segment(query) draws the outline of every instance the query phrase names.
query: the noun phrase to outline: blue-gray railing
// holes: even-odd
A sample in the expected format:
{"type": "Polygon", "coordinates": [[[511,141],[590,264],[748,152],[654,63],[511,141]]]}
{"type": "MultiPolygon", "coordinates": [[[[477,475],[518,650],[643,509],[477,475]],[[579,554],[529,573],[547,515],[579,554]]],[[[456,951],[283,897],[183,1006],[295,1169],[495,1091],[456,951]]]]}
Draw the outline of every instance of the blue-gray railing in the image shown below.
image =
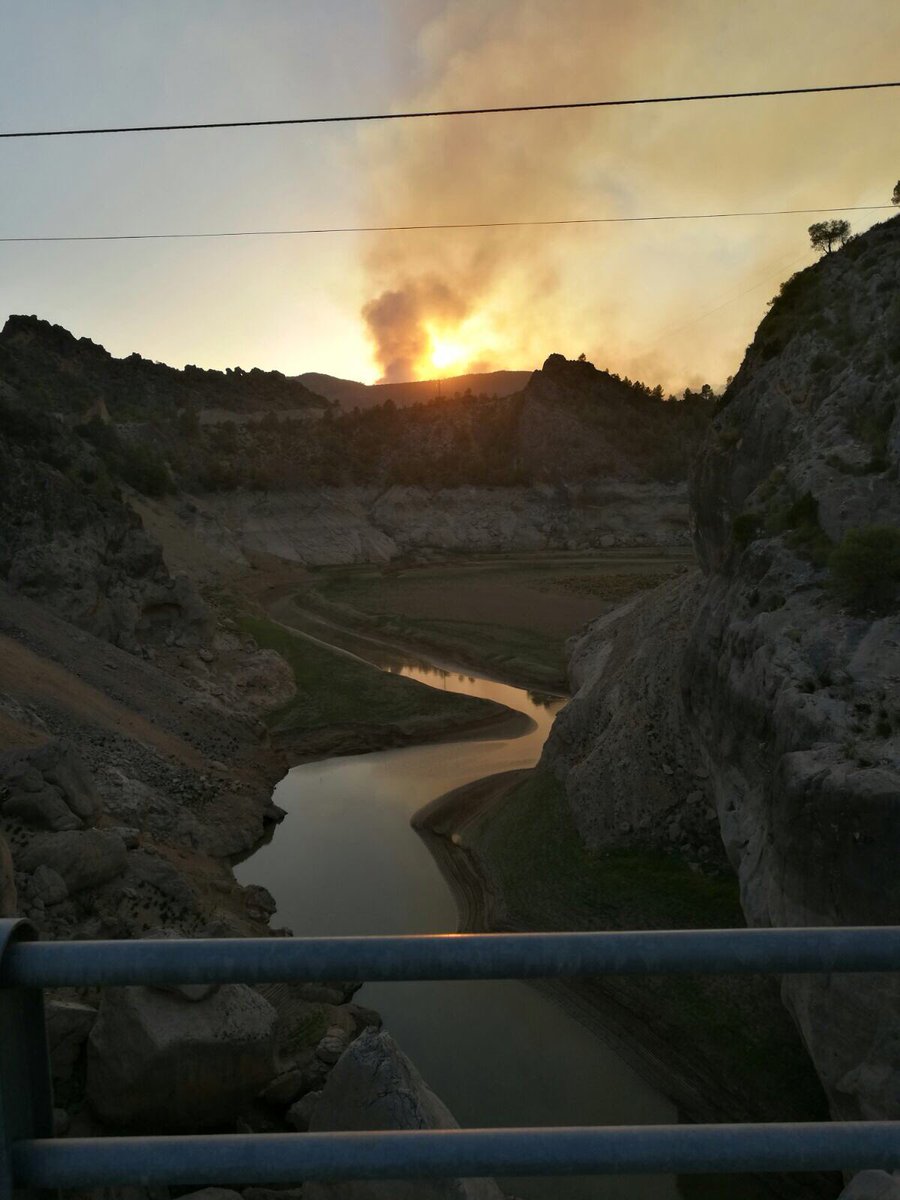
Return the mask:
{"type": "Polygon", "coordinates": [[[52,1097],[41,989],[60,986],[217,982],[543,978],[645,973],[858,972],[900,970],[900,927],[416,936],[316,939],[234,939],[155,941],[38,942],[28,921],[0,920],[0,1199],[19,1189],[88,1187],[132,1183],[213,1184],[455,1176],[808,1171],[900,1168],[900,1122],[870,1122],[278,1134],[87,1138],[52,1138],[52,1097]]]}

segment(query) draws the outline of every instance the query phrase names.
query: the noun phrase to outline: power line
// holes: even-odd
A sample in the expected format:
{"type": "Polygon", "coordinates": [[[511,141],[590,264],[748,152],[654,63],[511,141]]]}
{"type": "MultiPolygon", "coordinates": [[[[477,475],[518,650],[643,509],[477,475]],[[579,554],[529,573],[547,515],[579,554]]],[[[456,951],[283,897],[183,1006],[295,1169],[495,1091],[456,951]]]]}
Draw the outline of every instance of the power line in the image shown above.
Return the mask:
{"type": "Polygon", "coordinates": [[[739,299],[764,286],[773,279],[782,279],[786,271],[808,257],[808,250],[801,255],[793,258],[773,272],[769,272],[755,283],[740,291],[732,294],[713,307],[704,311],[687,322],[667,329],[656,336],[652,342],[647,343],[640,353],[647,353],[661,341],[694,326],[739,299]]]}
{"type": "Polygon", "coordinates": [[[900,81],[868,83],[698,94],[616,99],[544,104],[536,104],[330,116],[278,118],[262,120],[209,122],[4,132],[0,133],[0,138],[28,138],[196,130],[247,128],[403,120],[426,118],[587,109],[739,99],[846,92],[900,87],[900,81]]]}
{"type": "Polygon", "coordinates": [[[607,217],[453,223],[407,224],[372,226],[269,229],[226,231],[123,234],[10,236],[0,237],[0,243],[114,242],[119,241],[201,239],[214,239],[403,232],[573,226],[720,219],[789,215],[809,215],[826,213],[894,209],[893,204],[884,204],[731,212],[650,215],[627,217],[607,217]]]}

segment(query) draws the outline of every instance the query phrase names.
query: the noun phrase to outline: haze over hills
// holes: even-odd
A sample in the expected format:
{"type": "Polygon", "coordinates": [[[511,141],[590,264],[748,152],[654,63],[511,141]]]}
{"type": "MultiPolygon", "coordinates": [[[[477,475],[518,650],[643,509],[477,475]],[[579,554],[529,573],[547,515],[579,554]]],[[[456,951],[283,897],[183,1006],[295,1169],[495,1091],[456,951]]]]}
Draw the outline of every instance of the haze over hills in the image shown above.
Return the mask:
{"type": "Polygon", "coordinates": [[[295,377],[297,381],[316,394],[337,402],[344,411],[349,411],[356,407],[362,409],[372,407],[390,399],[399,407],[432,400],[442,395],[449,396],[470,392],[474,395],[500,397],[511,395],[525,387],[531,377],[531,371],[498,370],[490,372],[472,373],[442,379],[410,381],[403,383],[382,383],[370,385],[315,372],[306,372],[295,377]]]}

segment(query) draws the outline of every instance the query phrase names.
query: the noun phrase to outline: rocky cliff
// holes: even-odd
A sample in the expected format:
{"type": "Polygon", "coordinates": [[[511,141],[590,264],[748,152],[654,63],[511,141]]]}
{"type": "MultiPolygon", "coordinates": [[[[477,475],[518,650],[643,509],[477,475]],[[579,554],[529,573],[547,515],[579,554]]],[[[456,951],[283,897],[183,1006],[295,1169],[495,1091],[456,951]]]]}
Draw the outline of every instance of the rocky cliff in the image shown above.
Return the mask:
{"type": "MultiPolygon", "coordinates": [[[[711,867],[725,854],[739,878],[744,913],[752,926],[900,923],[900,708],[900,621],[897,600],[900,583],[900,222],[900,217],[873,229],[784,284],[716,413],[690,487],[702,573],[665,586],[627,609],[593,624],[575,644],[572,671],[577,694],[557,722],[544,759],[564,784],[580,833],[593,846],[639,844],[664,848],[711,867]]],[[[855,1120],[900,1117],[900,983],[896,975],[788,977],[782,988],[837,1116],[855,1120]]]]}
{"type": "Polygon", "coordinates": [[[77,626],[132,651],[161,644],[198,645],[209,639],[211,628],[209,614],[193,586],[184,576],[172,577],[164,566],[160,547],[147,533],[90,446],[54,417],[32,409],[19,392],[0,380],[0,576],[14,590],[50,606],[77,626]]]}

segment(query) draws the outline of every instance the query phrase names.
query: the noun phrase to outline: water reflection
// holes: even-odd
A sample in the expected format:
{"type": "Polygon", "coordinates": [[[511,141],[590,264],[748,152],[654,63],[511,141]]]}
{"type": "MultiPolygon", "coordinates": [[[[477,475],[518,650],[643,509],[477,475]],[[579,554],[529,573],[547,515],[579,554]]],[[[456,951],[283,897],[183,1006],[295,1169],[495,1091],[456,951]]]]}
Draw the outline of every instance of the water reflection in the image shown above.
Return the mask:
{"type": "MultiPolygon", "coordinates": [[[[408,825],[412,814],[438,795],[489,774],[534,765],[562,700],[454,670],[422,664],[395,655],[387,668],[428,684],[494,700],[529,715],[534,727],[522,737],[411,747],[296,766],[277,787],[274,798],[289,813],[271,841],[236,869],[241,883],[264,883],[278,901],[277,921],[306,936],[367,934],[454,933],[457,929],[457,905],[425,845],[408,825]]],[[[358,999],[382,1012],[386,1026],[464,1126],[667,1123],[677,1120],[674,1107],[614,1052],[550,1000],[521,982],[489,982],[366,984],[358,999]]],[[[679,1194],[673,1177],[507,1180],[507,1189],[526,1200],[674,1200],[679,1194]]]]}

